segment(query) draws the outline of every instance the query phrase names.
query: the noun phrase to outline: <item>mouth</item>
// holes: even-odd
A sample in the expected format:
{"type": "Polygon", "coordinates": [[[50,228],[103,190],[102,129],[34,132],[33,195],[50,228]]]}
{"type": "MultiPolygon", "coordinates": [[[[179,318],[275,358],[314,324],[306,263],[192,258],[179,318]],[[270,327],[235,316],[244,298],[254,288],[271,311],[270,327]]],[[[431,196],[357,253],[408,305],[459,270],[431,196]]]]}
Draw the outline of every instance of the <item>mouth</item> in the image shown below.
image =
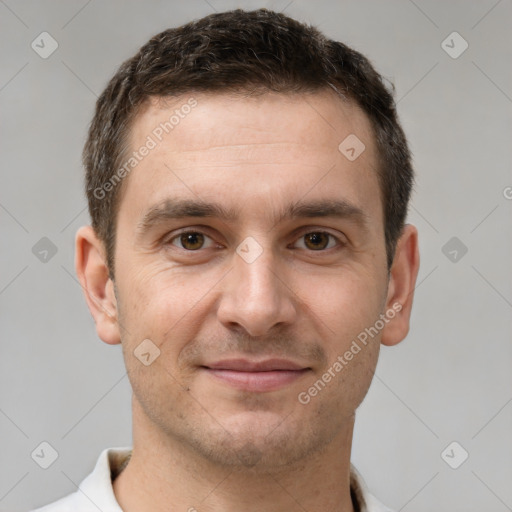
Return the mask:
{"type": "Polygon", "coordinates": [[[289,360],[279,359],[269,359],[257,362],[243,359],[233,359],[229,360],[224,360],[201,366],[202,370],[208,373],[211,377],[239,390],[254,392],[265,392],[278,390],[294,382],[302,377],[311,370],[311,368],[302,366],[289,360]]]}

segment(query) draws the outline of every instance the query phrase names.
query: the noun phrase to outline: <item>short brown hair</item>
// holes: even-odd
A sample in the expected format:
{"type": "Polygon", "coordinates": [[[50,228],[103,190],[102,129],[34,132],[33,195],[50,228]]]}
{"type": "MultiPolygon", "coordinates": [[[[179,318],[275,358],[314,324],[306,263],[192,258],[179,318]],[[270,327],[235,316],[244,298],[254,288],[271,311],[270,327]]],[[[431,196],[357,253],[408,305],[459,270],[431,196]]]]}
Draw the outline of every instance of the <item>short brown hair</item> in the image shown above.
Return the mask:
{"type": "Polygon", "coordinates": [[[343,44],[325,37],[318,30],[279,13],[263,9],[248,12],[241,9],[210,15],[177,28],[165,30],[150,39],[134,56],[123,63],[98,99],[83,152],[83,161],[86,172],[86,190],[92,225],[105,247],[110,276],[114,277],[114,255],[116,231],[116,218],[123,185],[103,188],[113,177],[127,151],[131,124],[144,102],[155,97],[170,97],[192,92],[241,92],[250,94],[268,91],[286,93],[316,92],[330,88],[357,104],[369,118],[374,132],[379,158],[377,170],[382,197],[388,270],[392,264],[397,241],[403,229],[414,176],[407,140],[398,121],[392,88],[388,90],[381,76],[363,55],[343,44]]]}

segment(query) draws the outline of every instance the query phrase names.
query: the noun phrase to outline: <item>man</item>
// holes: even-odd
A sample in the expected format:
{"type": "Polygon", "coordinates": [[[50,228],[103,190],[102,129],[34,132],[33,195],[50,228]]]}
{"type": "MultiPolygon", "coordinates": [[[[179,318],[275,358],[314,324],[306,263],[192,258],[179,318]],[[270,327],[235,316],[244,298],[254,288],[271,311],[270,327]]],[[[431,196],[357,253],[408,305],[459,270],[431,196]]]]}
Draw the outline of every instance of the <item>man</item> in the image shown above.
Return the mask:
{"type": "Polygon", "coordinates": [[[109,345],[121,343],[133,394],[133,449],[106,449],[78,491],[40,511],[158,512],[163,511],[389,511],[369,493],[350,460],[355,412],[367,392],[377,363],[380,344],[395,345],[407,335],[419,259],[416,228],[405,223],[413,177],[407,141],[398,122],[393,97],[366,58],[341,43],[328,40],[316,30],[275,12],[238,10],[213,15],[155,36],[119,69],[99,99],[83,153],[92,226],[81,227],[76,236],[76,269],[100,338],[109,345]]]}

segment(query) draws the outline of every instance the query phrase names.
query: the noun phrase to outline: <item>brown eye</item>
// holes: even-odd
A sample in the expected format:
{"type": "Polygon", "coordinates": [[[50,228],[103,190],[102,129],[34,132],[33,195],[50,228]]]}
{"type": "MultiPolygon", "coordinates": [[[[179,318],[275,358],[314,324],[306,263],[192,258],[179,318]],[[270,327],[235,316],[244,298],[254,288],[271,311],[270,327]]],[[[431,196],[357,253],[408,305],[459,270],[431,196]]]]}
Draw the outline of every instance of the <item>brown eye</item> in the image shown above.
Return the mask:
{"type": "Polygon", "coordinates": [[[305,234],[300,237],[296,244],[298,244],[299,248],[317,252],[322,251],[326,249],[330,249],[336,246],[342,246],[343,244],[333,235],[327,232],[319,231],[311,232],[305,234]]]}
{"type": "Polygon", "coordinates": [[[304,236],[305,244],[309,249],[316,250],[321,250],[326,248],[329,242],[329,234],[321,232],[315,232],[313,233],[309,233],[304,236]]]}
{"type": "Polygon", "coordinates": [[[192,251],[200,249],[204,244],[205,240],[205,236],[201,233],[195,232],[186,232],[177,236],[172,240],[179,240],[182,248],[188,250],[192,251]]]}

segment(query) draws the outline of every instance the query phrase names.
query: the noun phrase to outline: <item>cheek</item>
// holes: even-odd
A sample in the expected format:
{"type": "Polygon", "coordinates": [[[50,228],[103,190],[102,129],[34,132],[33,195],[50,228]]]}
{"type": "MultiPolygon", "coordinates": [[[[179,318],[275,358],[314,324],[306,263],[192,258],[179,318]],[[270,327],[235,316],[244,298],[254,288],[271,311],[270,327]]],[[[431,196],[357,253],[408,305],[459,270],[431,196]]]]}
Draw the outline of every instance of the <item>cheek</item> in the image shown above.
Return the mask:
{"type": "Polygon", "coordinates": [[[120,293],[120,321],[123,325],[122,334],[122,341],[127,366],[131,364],[138,370],[139,362],[132,354],[143,340],[149,339],[160,352],[154,364],[169,375],[179,374],[184,377],[177,365],[179,355],[189,342],[197,338],[203,326],[207,314],[212,307],[208,292],[213,293],[219,278],[217,274],[210,272],[189,272],[185,269],[172,269],[149,263],[143,266],[143,272],[134,271],[124,277],[125,288],[120,293]]]}
{"type": "Polygon", "coordinates": [[[199,323],[193,320],[198,311],[197,304],[204,293],[198,283],[180,274],[162,270],[151,264],[144,266],[144,272],[133,271],[129,274],[123,276],[125,286],[120,294],[120,320],[123,325],[122,348],[128,375],[135,395],[147,414],[157,423],[164,421],[167,414],[171,413],[171,405],[185,401],[188,408],[190,399],[187,395],[188,374],[177,368],[176,363],[179,354],[188,341],[195,338],[199,323]],[[142,351],[139,347],[146,347],[142,351]]]}
{"type": "Polygon", "coordinates": [[[365,328],[371,326],[379,316],[386,297],[386,282],[377,278],[376,273],[370,272],[363,272],[359,269],[345,267],[327,276],[310,277],[304,281],[301,287],[301,296],[325,326],[327,338],[349,341],[365,328]]]}
{"type": "Polygon", "coordinates": [[[349,413],[355,409],[360,405],[367,393],[373,378],[378,359],[380,348],[380,343],[376,337],[366,345],[358,343],[357,353],[353,353],[354,349],[345,351],[342,356],[342,360],[347,362],[340,374],[337,384],[337,394],[340,404],[348,403],[347,396],[350,396],[350,406],[349,413]],[[348,353],[353,354],[349,362],[347,359],[348,353]]]}
{"type": "MultiPolygon", "coordinates": [[[[341,404],[348,403],[354,405],[360,403],[366,394],[374,374],[380,348],[381,331],[372,330],[379,318],[386,295],[386,283],[375,278],[375,274],[345,271],[338,278],[327,280],[322,288],[308,287],[304,290],[316,290],[312,297],[314,301],[315,315],[321,319],[318,336],[322,337],[327,356],[327,365],[315,379],[320,378],[330,390],[326,394],[330,394],[332,400],[341,404]]],[[[323,387],[320,382],[316,387],[323,387]]],[[[351,410],[347,409],[347,415],[351,410]]]]}
{"type": "Polygon", "coordinates": [[[193,275],[189,273],[149,263],[141,266],[144,272],[133,271],[125,281],[127,285],[123,296],[129,318],[127,319],[136,330],[141,326],[161,335],[165,332],[171,330],[181,322],[194,308],[204,294],[204,289],[208,283],[205,275],[193,275]]]}

